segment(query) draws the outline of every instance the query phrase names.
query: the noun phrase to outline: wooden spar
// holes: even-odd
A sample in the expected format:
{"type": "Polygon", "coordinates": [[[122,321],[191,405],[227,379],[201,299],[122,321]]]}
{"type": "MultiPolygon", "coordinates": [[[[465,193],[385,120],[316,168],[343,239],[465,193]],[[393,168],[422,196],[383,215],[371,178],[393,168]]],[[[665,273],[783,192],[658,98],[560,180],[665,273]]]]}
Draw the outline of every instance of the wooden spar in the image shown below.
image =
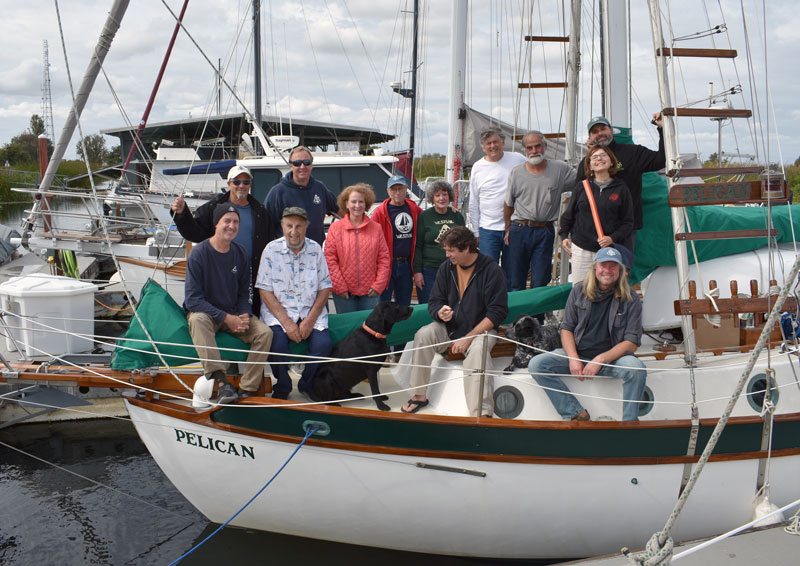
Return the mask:
{"type": "Polygon", "coordinates": [[[138,145],[142,131],[145,127],[151,111],[157,93],[159,88],[178,33],[181,27],[183,18],[188,5],[189,0],[184,0],[184,3],[175,25],[171,39],[149,98],[144,112],[134,135],[131,146],[121,171],[120,180],[124,178],[126,172],[135,151],[138,145]]]}

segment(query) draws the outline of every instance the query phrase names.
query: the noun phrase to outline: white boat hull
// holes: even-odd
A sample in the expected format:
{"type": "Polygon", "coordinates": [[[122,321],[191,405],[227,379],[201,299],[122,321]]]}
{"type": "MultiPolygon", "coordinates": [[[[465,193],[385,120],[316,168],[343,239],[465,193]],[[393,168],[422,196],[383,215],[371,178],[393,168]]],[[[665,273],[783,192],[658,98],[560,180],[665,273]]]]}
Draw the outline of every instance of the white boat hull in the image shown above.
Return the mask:
{"type": "MultiPolygon", "coordinates": [[[[621,547],[641,548],[652,534],[662,528],[676,501],[684,467],[681,463],[622,462],[606,465],[513,461],[494,458],[456,458],[398,454],[389,449],[366,451],[305,445],[267,489],[230,523],[238,526],[345,543],[437,554],[505,558],[567,558],[615,552],[621,547]]],[[[128,410],[140,436],[160,467],[187,499],[216,524],[226,522],[274,475],[296,447],[298,440],[279,440],[200,425],[128,403],[128,410]]],[[[758,465],[756,458],[709,462],[672,536],[679,541],[716,534],[751,520],[758,465]]],[[[799,494],[800,454],[772,459],[770,470],[771,500],[779,505],[793,501],[799,494]]]]}

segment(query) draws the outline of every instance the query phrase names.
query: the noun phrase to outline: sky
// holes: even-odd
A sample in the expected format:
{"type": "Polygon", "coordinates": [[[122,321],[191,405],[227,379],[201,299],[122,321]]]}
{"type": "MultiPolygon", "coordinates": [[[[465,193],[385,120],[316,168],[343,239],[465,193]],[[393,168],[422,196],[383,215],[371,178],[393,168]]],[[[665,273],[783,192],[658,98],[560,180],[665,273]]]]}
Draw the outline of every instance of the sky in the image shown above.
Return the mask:
{"type": "MultiPolygon", "coordinates": [[[[411,0],[332,0],[262,1],[264,113],[373,128],[399,136],[387,149],[408,147],[408,101],[392,93],[389,83],[402,80],[410,88],[411,0]]],[[[681,38],[726,22],[730,35],[715,35],[718,46],[738,49],[736,62],[683,58],[669,79],[678,103],[707,99],[711,80],[715,93],[741,83],[746,98],[735,97],[734,107],[758,108],[757,152],[791,165],[800,155],[800,108],[795,101],[800,88],[800,70],[794,61],[800,17],[790,0],[772,0],[764,6],[752,1],[671,0],[672,16],[664,32],[681,38]],[[748,52],[754,62],[753,89],[747,68],[748,52]],[[742,31],[742,11],[749,31],[747,42],[742,31]],[[764,56],[764,15],[769,39],[764,56]]],[[[562,2],[545,0],[533,3],[534,18],[520,14],[520,0],[471,1],[466,103],[479,111],[512,123],[517,106],[519,127],[562,132],[564,116],[561,91],[529,93],[515,89],[515,83],[563,79],[560,47],[534,45],[529,72],[520,35],[560,35],[562,2]]],[[[80,83],[112,0],[27,1],[5,10],[0,26],[0,145],[26,129],[32,114],[42,114],[43,41],[48,41],[54,126],[59,134],[71,104],[56,5],[60,13],[67,58],[75,89],[80,83]]],[[[178,14],[182,0],[136,0],[129,6],[80,123],[84,135],[139,122],[175,23],[166,6],[178,14]]],[[[450,2],[422,0],[417,153],[446,153],[450,70],[450,2]]],[[[222,59],[226,79],[252,109],[249,3],[241,0],[191,0],[183,24],[213,65],[222,59]]],[[[201,117],[216,112],[216,89],[212,67],[184,32],[179,36],[149,122],[201,117]]],[[[654,148],[657,140],[648,119],[659,108],[652,40],[645,1],[631,1],[632,128],[635,141],[654,148]]],[[[601,113],[598,80],[596,7],[584,1],[578,140],[583,139],[587,119],[601,113]]],[[[680,120],[680,151],[707,155],[717,151],[717,124],[707,119],[680,120]]],[[[755,153],[753,136],[744,122],[724,125],[723,152],[755,153]]],[[[222,94],[222,113],[242,111],[230,94],[222,94]]],[[[711,38],[680,42],[679,47],[711,47],[711,38]]],[[[67,157],[74,157],[77,133],[70,142],[67,157]]]]}

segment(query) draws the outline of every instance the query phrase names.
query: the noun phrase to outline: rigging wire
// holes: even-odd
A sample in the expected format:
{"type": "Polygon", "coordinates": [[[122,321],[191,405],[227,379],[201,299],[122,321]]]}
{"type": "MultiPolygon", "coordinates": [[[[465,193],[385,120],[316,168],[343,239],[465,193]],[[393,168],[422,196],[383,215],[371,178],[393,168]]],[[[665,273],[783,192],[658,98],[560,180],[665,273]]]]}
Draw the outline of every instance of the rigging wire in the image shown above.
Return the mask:
{"type": "MultiPolygon", "coordinates": [[[[307,37],[311,48],[310,50],[319,82],[325,107],[330,121],[333,122],[333,117],[324,82],[320,71],[312,36],[309,24],[309,20],[306,14],[303,0],[300,0],[300,3],[302,18],[305,25],[307,37]]],[[[330,12],[330,9],[326,0],[325,4],[333,26],[337,27],[330,12]]]]}
{"type": "Polygon", "coordinates": [[[371,124],[376,127],[377,124],[377,119],[370,105],[349,55],[346,48],[338,28],[329,9],[327,0],[324,0],[332,24],[343,53],[353,76],[356,84],[366,106],[370,113],[372,119],[371,124]]]}
{"type": "MultiPolygon", "coordinates": [[[[65,69],[67,74],[68,82],[73,103],[75,106],[75,96],[69,64],[58,2],[58,0],[54,0],[60,36],[65,62],[65,69]]],[[[107,220],[105,216],[96,212],[96,216],[99,214],[99,223],[104,241],[109,248],[111,247],[110,235],[108,231],[107,220]]],[[[98,196],[91,171],[91,167],[88,160],[88,154],[84,146],[84,158],[89,176],[94,202],[96,204],[98,196]]],[[[79,117],[76,114],[76,123],[79,133],[80,138],[83,144],[83,135],[79,117]]],[[[122,280],[123,286],[128,301],[132,303],[132,296],[125,284],[123,276],[122,280]]],[[[120,271],[120,266],[116,256],[112,254],[111,257],[118,272],[120,271]]],[[[140,324],[142,324],[136,309],[134,307],[133,312],[140,324]]],[[[160,360],[164,362],[163,358],[156,348],[156,352],[160,360]]],[[[149,332],[144,329],[146,335],[150,338],[149,332]]],[[[177,378],[170,368],[170,372],[177,378]]]]}

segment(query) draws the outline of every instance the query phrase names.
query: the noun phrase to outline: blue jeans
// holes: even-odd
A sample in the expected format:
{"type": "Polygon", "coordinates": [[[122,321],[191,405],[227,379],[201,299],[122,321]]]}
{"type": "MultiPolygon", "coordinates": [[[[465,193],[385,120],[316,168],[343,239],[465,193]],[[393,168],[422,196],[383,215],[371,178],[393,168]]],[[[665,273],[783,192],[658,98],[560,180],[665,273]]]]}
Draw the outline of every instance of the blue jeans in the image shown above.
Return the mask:
{"type": "Polygon", "coordinates": [[[489,256],[501,265],[501,269],[506,277],[507,284],[510,282],[509,275],[510,253],[509,248],[504,241],[504,230],[492,230],[479,228],[480,251],[484,254],[489,256]]]}
{"type": "Polygon", "coordinates": [[[510,291],[525,290],[529,271],[531,275],[531,289],[547,285],[551,278],[551,274],[554,238],[554,230],[553,226],[541,227],[530,227],[512,221],[510,228],[509,239],[509,247],[511,259],[510,266],[510,291]]]}
{"type": "Polygon", "coordinates": [[[422,272],[424,280],[424,289],[417,288],[418,304],[424,304],[428,302],[436,277],[437,269],[423,268],[422,272]]]}
{"type": "MultiPolygon", "coordinates": [[[[564,349],[559,348],[550,353],[545,353],[534,356],[529,363],[529,370],[535,380],[539,385],[549,388],[545,390],[552,403],[564,420],[569,420],[577,416],[584,408],[572,394],[558,375],[545,375],[549,374],[569,374],[569,360],[566,356],[564,349]]],[[[646,383],[646,371],[644,363],[632,355],[625,355],[613,362],[613,366],[602,366],[598,374],[623,379],[623,420],[638,420],[640,404],[646,383]]]]}
{"type": "MultiPolygon", "coordinates": [[[[277,381],[272,392],[287,393],[292,392],[292,383],[288,373],[288,362],[292,360],[290,356],[275,356],[271,354],[289,354],[289,339],[282,327],[278,324],[270,327],[273,332],[273,338],[271,349],[270,361],[280,362],[270,366],[277,381]]],[[[331,337],[328,330],[319,330],[313,329],[307,340],[308,346],[307,355],[311,356],[328,357],[332,349],[331,337]]],[[[310,389],[318,364],[306,362],[298,386],[299,391],[305,391],[310,389]]]]}
{"type": "Polygon", "coordinates": [[[336,310],[336,314],[340,314],[365,310],[372,310],[378,304],[379,296],[371,297],[367,295],[359,296],[351,295],[349,299],[346,299],[334,294],[333,300],[336,310]]]}
{"type": "Polygon", "coordinates": [[[391,274],[388,287],[380,296],[381,302],[391,301],[394,293],[394,302],[403,305],[410,305],[411,299],[413,281],[410,261],[400,262],[393,261],[391,274]]]}

